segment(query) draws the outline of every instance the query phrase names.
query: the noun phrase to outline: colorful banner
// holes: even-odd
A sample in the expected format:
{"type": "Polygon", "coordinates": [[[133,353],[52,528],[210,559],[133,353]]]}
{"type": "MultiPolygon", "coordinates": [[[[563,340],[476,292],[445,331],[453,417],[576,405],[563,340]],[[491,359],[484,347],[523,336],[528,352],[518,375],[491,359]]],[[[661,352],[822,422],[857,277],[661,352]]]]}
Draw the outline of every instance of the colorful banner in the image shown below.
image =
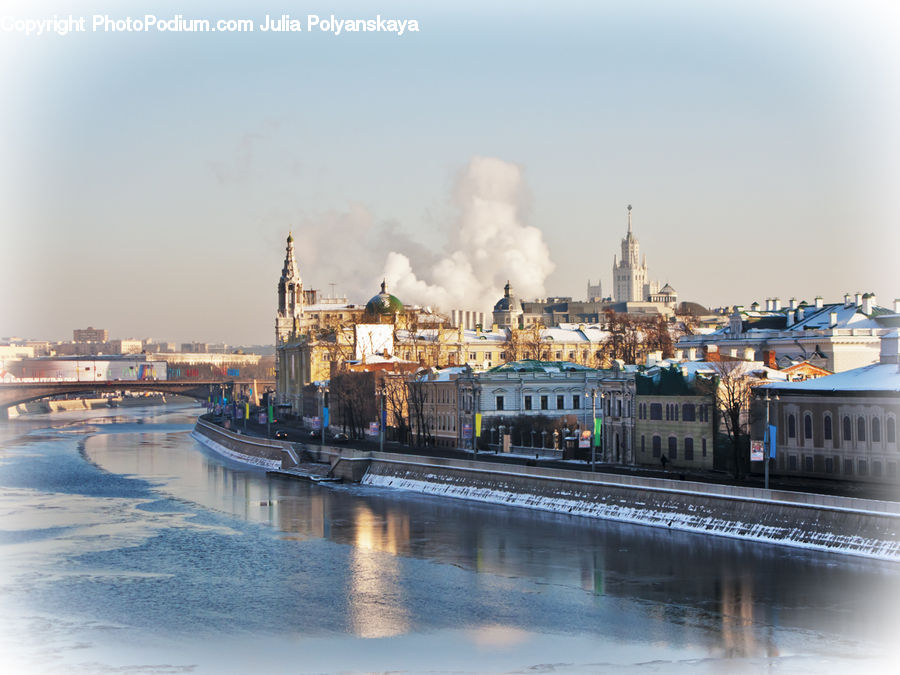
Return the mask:
{"type": "Polygon", "coordinates": [[[270,422],[274,422],[274,413],[273,406],[269,405],[267,410],[268,416],[268,421],[270,422]]]}
{"type": "Polygon", "coordinates": [[[472,439],[472,434],[473,428],[471,424],[465,423],[463,426],[463,439],[472,439]]]}
{"type": "Polygon", "coordinates": [[[767,435],[769,450],[769,455],[772,459],[776,458],[777,427],[774,425],[769,425],[768,430],[768,435],[767,435]]]}
{"type": "Polygon", "coordinates": [[[599,447],[600,446],[602,426],[602,419],[597,417],[594,421],[594,447],[599,447]]]}
{"type": "Polygon", "coordinates": [[[591,433],[589,429],[582,429],[579,437],[578,448],[590,448],[591,433]]]}
{"type": "Polygon", "coordinates": [[[481,436],[482,420],[482,414],[478,413],[475,416],[475,432],[476,438],[481,436]]]}
{"type": "Polygon", "coordinates": [[[751,440],[750,455],[750,462],[759,462],[764,461],[764,441],[758,440],[751,440]]]}

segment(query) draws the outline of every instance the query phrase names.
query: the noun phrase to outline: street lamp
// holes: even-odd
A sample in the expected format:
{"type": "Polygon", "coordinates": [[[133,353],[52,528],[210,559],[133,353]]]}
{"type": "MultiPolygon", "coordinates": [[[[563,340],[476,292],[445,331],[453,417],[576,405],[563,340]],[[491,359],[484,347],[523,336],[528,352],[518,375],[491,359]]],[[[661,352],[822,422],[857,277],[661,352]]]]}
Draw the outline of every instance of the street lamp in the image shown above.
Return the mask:
{"type": "Polygon", "coordinates": [[[387,390],[386,386],[382,385],[381,387],[376,386],[375,394],[380,396],[380,405],[378,425],[380,433],[379,436],[379,444],[380,452],[383,452],[384,445],[385,421],[385,412],[384,407],[387,390]]]}
{"type": "Polygon", "coordinates": [[[596,389],[592,388],[589,392],[585,392],[585,396],[591,399],[592,405],[592,417],[591,440],[591,472],[595,471],[595,465],[597,441],[598,440],[595,435],[596,431],[596,421],[597,417],[596,410],[596,403],[598,396],[602,398],[602,394],[599,394],[596,389]]]}
{"type": "Polygon", "coordinates": [[[770,418],[770,402],[779,400],[777,395],[770,396],[768,389],[765,392],[766,412],[764,438],[764,485],[765,489],[769,489],[769,471],[770,453],[769,448],[771,443],[769,422],[770,418]]]}
{"type": "Polygon", "coordinates": [[[320,383],[318,386],[318,390],[320,394],[320,422],[321,428],[320,459],[323,455],[324,451],[324,446],[326,421],[325,394],[329,389],[324,384],[320,383]]]}

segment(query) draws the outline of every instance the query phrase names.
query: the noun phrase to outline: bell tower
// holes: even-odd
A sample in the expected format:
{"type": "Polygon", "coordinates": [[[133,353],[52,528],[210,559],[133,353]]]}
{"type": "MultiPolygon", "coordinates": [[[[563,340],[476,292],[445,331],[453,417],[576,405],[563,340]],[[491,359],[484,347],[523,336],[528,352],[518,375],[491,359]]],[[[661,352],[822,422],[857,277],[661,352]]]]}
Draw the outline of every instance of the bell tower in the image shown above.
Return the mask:
{"type": "Polygon", "coordinates": [[[282,273],[278,283],[278,307],[276,315],[276,346],[288,340],[301,329],[303,316],[303,288],[295,257],[293,237],[290,233],[287,239],[286,252],[282,273]]]}

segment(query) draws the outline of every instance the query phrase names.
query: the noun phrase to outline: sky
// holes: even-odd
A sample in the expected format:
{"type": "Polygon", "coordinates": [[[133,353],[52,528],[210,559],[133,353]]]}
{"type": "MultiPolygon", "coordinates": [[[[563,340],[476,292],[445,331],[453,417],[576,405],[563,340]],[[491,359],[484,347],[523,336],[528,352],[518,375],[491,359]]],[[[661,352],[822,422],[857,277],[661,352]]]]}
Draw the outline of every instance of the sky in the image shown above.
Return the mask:
{"type": "Polygon", "coordinates": [[[254,344],[272,343],[277,286],[289,231],[294,233],[303,285],[364,303],[386,283],[406,303],[489,311],[508,279],[521,297],[584,296],[588,279],[612,293],[612,260],[626,231],[626,205],[633,205],[633,226],[653,279],[672,284],[681,298],[714,307],[780,298],[840,300],[845,292],[874,292],[883,306],[900,296],[900,220],[900,9],[892,2],[655,1],[591,2],[149,2],[0,2],[0,336],[61,340],[87,325],[109,329],[110,337],[254,344]],[[253,19],[255,32],[92,32],[93,15],[141,18],[253,19]],[[309,14],[343,19],[398,18],[416,20],[419,31],[342,33],[306,29],[309,14]],[[23,35],[24,21],[56,15],[86,17],[86,33],[23,35]],[[266,14],[300,19],[303,32],[261,32],[266,14]]]}

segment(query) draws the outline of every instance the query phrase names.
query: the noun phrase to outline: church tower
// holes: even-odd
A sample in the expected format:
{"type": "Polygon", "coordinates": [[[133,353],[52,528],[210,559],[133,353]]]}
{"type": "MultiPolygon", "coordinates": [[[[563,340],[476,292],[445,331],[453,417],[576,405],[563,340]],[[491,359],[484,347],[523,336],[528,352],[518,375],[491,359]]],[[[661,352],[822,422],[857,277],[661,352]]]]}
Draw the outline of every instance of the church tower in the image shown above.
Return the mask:
{"type": "Polygon", "coordinates": [[[303,288],[295,258],[293,237],[290,233],[287,239],[286,252],[283,269],[278,285],[278,307],[276,315],[276,346],[288,340],[293,335],[300,331],[303,318],[303,288]]]}
{"type": "Polygon", "coordinates": [[[639,302],[646,301],[649,294],[656,290],[649,281],[646,260],[641,261],[638,242],[632,231],[632,221],[631,217],[632,205],[627,206],[627,232],[621,243],[621,259],[617,262],[614,255],[613,272],[613,297],[616,302],[639,302]]]}

